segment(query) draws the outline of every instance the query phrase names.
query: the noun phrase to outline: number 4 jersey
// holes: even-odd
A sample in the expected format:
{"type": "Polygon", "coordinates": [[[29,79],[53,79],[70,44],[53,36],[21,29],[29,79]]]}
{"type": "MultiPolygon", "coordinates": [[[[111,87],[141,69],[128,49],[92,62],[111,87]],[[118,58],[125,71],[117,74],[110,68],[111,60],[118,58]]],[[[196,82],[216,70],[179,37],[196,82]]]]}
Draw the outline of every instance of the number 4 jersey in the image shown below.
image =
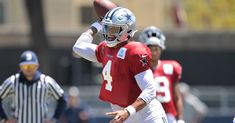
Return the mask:
{"type": "Polygon", "coordinates": [[[175,116],[177,115],[176,107],[175,106],[174,97],[173,92],[174,94],[174,89],[173,85],[180,80],[182,72],[182,68],[180,64],[178,62],[171,60],[159,60],[158,64],[155,70],[154,69],[154,74],[157,90],[157,99],[161,102],[164,109],[166,113],[170,113],[175,116]]]}
{"type": "Polygon", "coordinates": [[[148,69],[150,69],[150,57],[151,55],[149,49],[144,45],[138,42],[136,42],[132,41],[122,46],[120,46],[113,48],[107,47],[107,46],[105,42],[101,42],[98,46],[96,50],[96,56],[98,61],[102,63],[103,68],[102,72],[103,80],[102,86],[100,92],[99,98],[104,101],[121,106],[121,107],[125,107],[133,103],[141,93],[141,89],[138,86],[134,76],[137,74],[142,72],[148,69]]]}

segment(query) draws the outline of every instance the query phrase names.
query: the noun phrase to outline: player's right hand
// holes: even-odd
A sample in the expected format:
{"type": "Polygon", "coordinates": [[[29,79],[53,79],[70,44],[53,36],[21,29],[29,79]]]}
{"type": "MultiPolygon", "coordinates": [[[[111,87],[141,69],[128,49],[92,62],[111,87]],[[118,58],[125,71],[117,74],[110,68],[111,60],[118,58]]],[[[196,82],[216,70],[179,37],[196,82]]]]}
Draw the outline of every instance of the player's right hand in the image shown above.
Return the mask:
{"type": "Polygon", "coordinates": [[[7,120],[3,123],[17,123],[17,120],[15,119],[10,119],[8,120],[7,120]]]}
{"type": "Polygon", "coordinates": [[[115,112],[109,112],[105,114],[109,116],[114,116],[114,118],[109,122],[112,123],[123,123],[129,116],[129,114],[127,110],[123,109],[124,110],[113,111],[115,112]]]}

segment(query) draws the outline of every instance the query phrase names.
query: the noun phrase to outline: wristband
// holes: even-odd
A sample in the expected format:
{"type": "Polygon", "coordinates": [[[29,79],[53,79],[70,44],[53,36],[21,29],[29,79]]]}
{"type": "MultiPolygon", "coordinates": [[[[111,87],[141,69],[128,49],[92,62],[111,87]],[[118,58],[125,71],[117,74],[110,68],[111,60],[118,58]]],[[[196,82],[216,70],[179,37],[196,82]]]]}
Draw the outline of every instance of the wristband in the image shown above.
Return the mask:
{"type": "Polygon", "coordinates": [[[125,108],[127,110],[130,115],[131,116],[135,114],[136,113],[136,109],[131,105],[129,105],[129,106],[125,108]]]}
{"type": "Polygon", "coordinates": [[[178,120],[177,123],[185,123],[185,121],[183,120],[178,120]]]}
{"type": "Polygon", "coordinates": [[[90,27],[92,27],[96,28],[96,29],[98,32],[102,29],[102,25],[98,22],[94,22],[90,27]]]}

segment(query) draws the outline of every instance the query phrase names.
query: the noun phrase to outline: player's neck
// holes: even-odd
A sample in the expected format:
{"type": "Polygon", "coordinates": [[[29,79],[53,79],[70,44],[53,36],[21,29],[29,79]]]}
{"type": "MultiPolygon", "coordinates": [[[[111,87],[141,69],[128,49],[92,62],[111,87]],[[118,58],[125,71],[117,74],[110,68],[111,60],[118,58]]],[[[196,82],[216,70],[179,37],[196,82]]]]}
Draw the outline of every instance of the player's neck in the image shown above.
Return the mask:
{"type": "Polygon", "coordinates": [[[157,66],[158,62],[152,62],[151,65],[152,69],[155,70],[157,66]]]}
{"type": "Polygon", "coordinates": [[[32,81],[33,80],[33,76],[26,76],[26,78],[28,81],[32,81]]]}
{"type": "Polygon", "coordinates": [[[152,70],[155,70],[157,66],[161,63],[160,59],[157,59],[159,60],[153,61],[151,63],[152,70]]]}

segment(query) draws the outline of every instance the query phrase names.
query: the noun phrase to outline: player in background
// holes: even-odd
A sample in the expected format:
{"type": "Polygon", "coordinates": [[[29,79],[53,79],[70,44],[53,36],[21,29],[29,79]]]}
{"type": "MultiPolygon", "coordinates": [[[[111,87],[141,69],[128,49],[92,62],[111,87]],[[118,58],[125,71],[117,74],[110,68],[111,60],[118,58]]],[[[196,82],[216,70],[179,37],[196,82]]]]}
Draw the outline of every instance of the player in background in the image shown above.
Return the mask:
{"type": "Polygon", "coordinates": [[[163,50],[165,50],[165,38],[164,34],[157,28],[152,26],[144,29],[142,33],[140,34],[139,39],[141,41],[146,45],[148,46],[151,51],[152,55],[151,64],[151,68],[154,74],[155,79],[155,83],[157,87],[157,98],[162,104],[164,109],[165,109],[167,117],[169,123],[185,123],[183,119],[183,104],[181,95],[178,84],[181,77],[182,72],[182,68],[180,64],[176,61],[172,60],[160,60],[160,57],[163,50]]]}
{"type": "Polygon", "coordinates": [[[102,63],[103,68],[102,72],[103,80],[104,80],[101,87],[100,92],[99,98],[104,101],[110,103],[113,111],[106,114],[114,117],[111,123],[167,123],[165,113],[159,101],[156,100],[156,88],[154,84],[154,79],[153,74],[150,67],[150,57],[151,57],[149,49],[143,44],[139,42],[132,41],[130,40],[134,35],[136,31],[135,27],[136,23],[136,19],[133,13],[128,9],[120,7],[116,7],[106,13],[101,23],[97,22],[92,24],[90,28],[81,35],[76,42],[73,48],[73,51],[84,58],[93,62],[98,62],[102,63]],[[104,40],[98,45],[92,43],[94,35],[101,30],[104,40]]]}

